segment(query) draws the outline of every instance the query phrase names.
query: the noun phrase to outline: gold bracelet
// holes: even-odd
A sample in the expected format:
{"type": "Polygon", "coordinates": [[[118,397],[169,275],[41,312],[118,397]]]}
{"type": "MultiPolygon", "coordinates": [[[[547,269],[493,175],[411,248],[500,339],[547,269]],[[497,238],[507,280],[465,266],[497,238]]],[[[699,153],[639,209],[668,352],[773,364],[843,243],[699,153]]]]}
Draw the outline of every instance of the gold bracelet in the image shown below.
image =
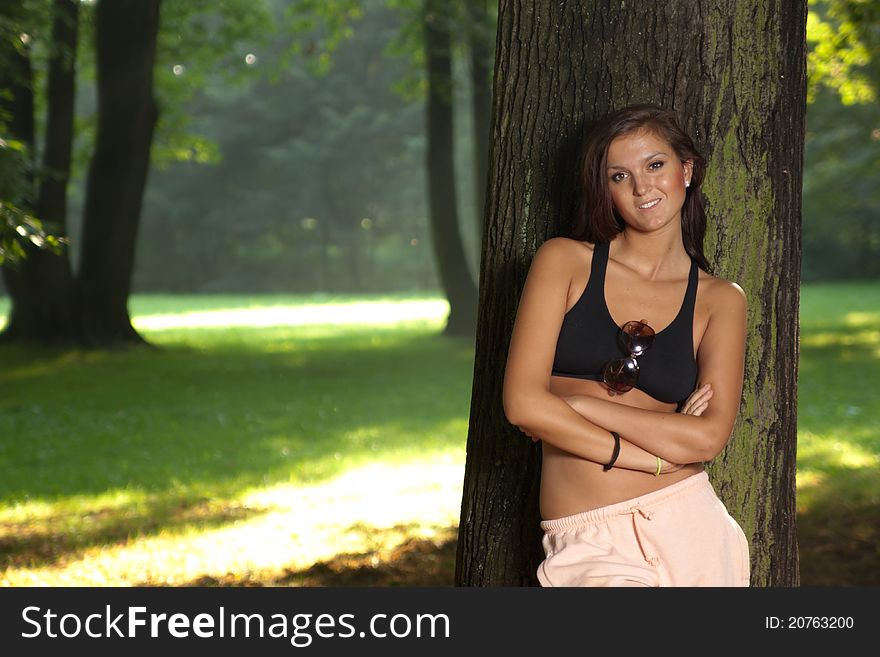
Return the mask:
{"type": "Polygon", "coordinates": [[[662,465],[661,460],[659,456],[657,456],[657,470],[654,474],[654,476],[659,476],[661,473],[661,469],[662,465]]]}

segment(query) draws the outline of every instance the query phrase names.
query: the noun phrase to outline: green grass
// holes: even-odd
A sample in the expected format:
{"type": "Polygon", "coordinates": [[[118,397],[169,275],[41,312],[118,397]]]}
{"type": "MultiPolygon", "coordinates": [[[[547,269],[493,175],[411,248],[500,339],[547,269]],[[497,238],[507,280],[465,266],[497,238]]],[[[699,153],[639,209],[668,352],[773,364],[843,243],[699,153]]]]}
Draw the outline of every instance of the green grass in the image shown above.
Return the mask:
{"type": "MultiPolygon", "coordinates": [[[[352,463],[461,449],[461,431],[468,403],[472,348],[434,335],[438,326],[389,326],[344,326],[177,328],[143,332],[160,350],[137,349],[120,352],[62,352],[2,347],[0,414],[0,500],[7,504],[36,499],[50,501],[120,489],[147,492],[194,490],[200,494],[225,495],[262,483],[282,481],[308,482],[334,475],[352,463]]],[[[181,301],[167,298],[135,299],[131,307],[137,323],[147,317],[179,312],[181,301]]],[[[209,309],[236,308],[235,298],[187,300],[183,307],[209,309]]],[[[239,298],[237,307],[257,304],[239,298]]],[[[285,303],[276,299],[268,307],[285,303]]]]}
{"type": "MultiPolygon", "coordinates": [[[[113,352],[66,352],[0,346],[0,568],[39,568],[87,557],[87,550],[129,544],[154,536],[180,536],[227,527],[266,515],[267,509],[246,500],[253,491],[300,491],[369,463],[450,462],[463,466],[472,373],[473,345],[439,336],[445,304],[436,298],[388,295],[381,306],[364,306],[364,297],[320,297],[136,296],[130,305],[137,327],[159,350],[136,349],[113,352]]],[[[798,502],[802,579],[803,584],[878,584],[880,534],[880,400],[880,284],[841,284],[804,286],[801,296],[801,360],[799,370],[798,502]]],[[[275,581],[309,581],[307,575],[289,573],[275,581]]],[[[419,566],[413,561],[411,578],[419,576],[419,566]]],[[[447,547],[443,568],[450,568],[447,547]]]]}
{"type": "Polygon", "coordinates": [[[801,351],[798,388],[798,525],[802,583],[816,585],[880,585],[880,449],[880,284],[814,284],[803,288],[801,298],[801,351]]]}
{"type": "Polygon", "coordinates": [[[14,526],[20,531],[0,537],[0,552],[8,563],[38,565],[67,552],[131,535],[224,523],[235,518],[224,505],[204,510],[205,500],[235,500],[249,490],[283,484],[308,485],[373,461],[388,463],[452,457],[463,464],[473,351],[471,344],[438,336],[442,316],[383,324],[392,313],[426,301],[443,311],[445,304],[437,299],[391,298],[387,305],[371,309],[355,325],[296,325],[309,302],[342,304],[343,308],[358,309],[351,299],[136,297],[131,306],[136,325],[156,325],[142,331],[160,350],[134,349],[117,352],[69,352],[0,347],[0,529],[14,526]],[[211,312],[244,307],[251,312],[226,317],[233,325],[213,326],[211,312]],[[56,547],[36,545],[46,536],[48,525],[56,547]],[[258,327],[246,325],[256,310],[258,327]],[[34,541],[22,540],[22,534],[32,534],[34,541]]]}

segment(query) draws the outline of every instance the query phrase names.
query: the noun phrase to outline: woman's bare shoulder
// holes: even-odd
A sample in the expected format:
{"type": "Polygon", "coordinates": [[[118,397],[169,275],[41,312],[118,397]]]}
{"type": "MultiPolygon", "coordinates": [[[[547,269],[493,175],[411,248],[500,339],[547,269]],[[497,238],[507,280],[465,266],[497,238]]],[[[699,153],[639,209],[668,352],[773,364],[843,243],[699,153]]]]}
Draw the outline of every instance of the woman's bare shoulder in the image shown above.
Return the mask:
{"type": "Polygon", "coordinates": [[[746,294],[740,285],[733,281],[712,275],[700,270],[699,284],[710,312],[719,308],[741,307],[746,307],[747,299],[746,294]]]}
{"type": "Polygon", "coordinates": [[[593,245],[587,242],[582,242],[566,237],[553,237],[542,243],[536,252],[530,267],[530,276],[542,278],[548,277],[559,281],[565,280],[570,285],[572,280],[577,274],[585,269],[588,271],[592,261],[593,245]]]}
{"type": "Polygon", "coordinates": [[[568,261],[582,263],[585,258],[592,260],[593,244],[576,240],[566,237],[554,237],[548,239],[540,245],[536,253],[536,257],[540,256],[548,258],[561,258],[568,261]]]}

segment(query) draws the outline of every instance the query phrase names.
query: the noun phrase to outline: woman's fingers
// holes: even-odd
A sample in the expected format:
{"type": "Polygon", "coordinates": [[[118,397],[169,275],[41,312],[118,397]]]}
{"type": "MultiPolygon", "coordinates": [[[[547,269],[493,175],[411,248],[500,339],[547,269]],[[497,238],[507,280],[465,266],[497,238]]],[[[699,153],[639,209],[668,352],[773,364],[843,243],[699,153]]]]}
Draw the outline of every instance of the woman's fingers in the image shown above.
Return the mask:
{"type": "Polygon", "coordinates": [[[711,384],[706,384],[696,390],[689,396],[684,405],[681,412],[685,414],[697,415],[702,413],[708,406],[709,399],[711,399],[713,392],[711,388],[711,384]]]}
{"type": "Polygon", "coordinates": [[[700,416],[708,407],[708,402],[703,402],[690,410],[688,413],[695,416],[700,416]]]}

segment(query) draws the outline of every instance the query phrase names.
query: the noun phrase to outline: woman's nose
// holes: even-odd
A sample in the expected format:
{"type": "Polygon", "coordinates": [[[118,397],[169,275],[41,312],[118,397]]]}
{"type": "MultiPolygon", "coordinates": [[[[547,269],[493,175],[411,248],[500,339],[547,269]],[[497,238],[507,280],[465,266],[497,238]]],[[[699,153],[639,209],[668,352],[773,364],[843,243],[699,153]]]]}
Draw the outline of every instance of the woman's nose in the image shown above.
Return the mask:
{"type": "Polygon", "coordinates": [[[642,196],[649,190],[649,186],[645,177],[641,176],[633,175],[633,193],[638,196],[642,196]]]}

